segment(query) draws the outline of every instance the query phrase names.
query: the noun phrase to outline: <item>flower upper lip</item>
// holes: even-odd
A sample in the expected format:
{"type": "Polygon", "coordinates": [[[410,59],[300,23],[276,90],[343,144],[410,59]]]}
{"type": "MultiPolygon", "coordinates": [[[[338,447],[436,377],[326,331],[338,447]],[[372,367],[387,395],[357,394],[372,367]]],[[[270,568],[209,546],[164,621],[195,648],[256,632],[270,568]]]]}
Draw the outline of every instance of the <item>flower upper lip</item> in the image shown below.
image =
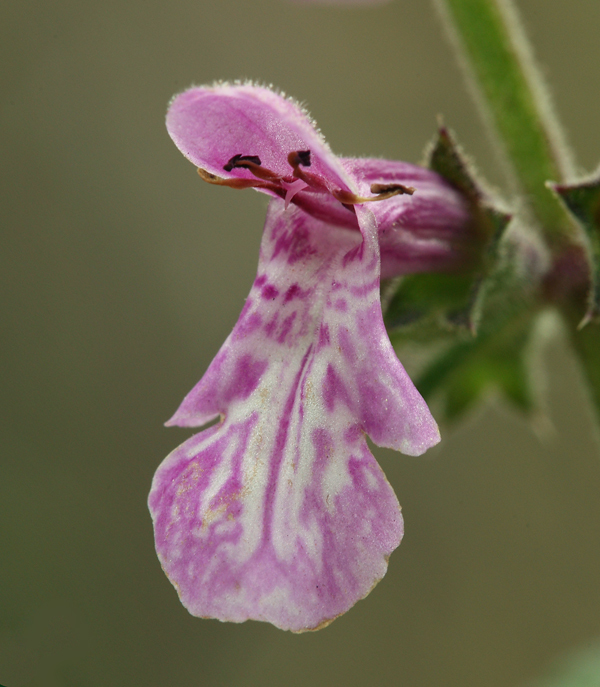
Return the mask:
{"type": "Polygon", "coordinates": [[[354,210],[355,203],[371,198],[386,198],[385,202],[370,202],[369,207],[375,217],[380,236],[382,271],[384,277],[431,269],[444,270],[455,269],[470,248],[469,208],[461,195],[434,172],[407,163],[365,158],[342,158],[334,155],[309,116],[297,103],[269,89],[247,84],[225,84],[208,87],[192,88],[177,96],[172,102],[167,115],[167,127],[170,135],[185,156],[199,168],[200,175],[205,181],[238,188],[253,188],[296,205],[309,214],[332,225],[354,230],[360,229],[354,210]],[[310,152],[310,167],[301,164],[303,155],[305,161],[310,152]]]}
{"type": "MultiPolygon", "coordinates": [[[[197,166],[216,176],[223,176],[223,166],[235,155],[259,155],[262,165],[281,177],[288,175],[290,171],[287,155],[292,152],[310,150],[312,171],[340,189],[356,192],[354,181],[333,153],[305,111],[296,103],[266,88],[258,88],[250,84],[219,84],[212,87],[192,88],[176,97],[172,102],[167,115],[167,129],[176,144],[187,158],[197,166]]],[[[226,173],[226,177],[252,178],[251,172],[238,168],[226,173]]]]}

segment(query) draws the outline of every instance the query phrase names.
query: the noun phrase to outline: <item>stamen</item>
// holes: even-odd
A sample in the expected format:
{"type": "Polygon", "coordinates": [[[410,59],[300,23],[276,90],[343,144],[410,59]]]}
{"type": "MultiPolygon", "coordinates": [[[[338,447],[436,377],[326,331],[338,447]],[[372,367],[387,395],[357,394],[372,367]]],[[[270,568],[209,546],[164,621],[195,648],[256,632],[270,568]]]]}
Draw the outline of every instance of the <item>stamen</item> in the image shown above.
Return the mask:
{"type": "Polygon", "coordinates": [[[213,174],[201,168],[198,168],[198,173],[202,180],[210,184],[226,186],[235,189],[258,188],[263,188],[276,191],[277,193],[277,187],[272,183],[255,179],[239,178],[224,178],[213,174]]]}
{"type": "Polygon", "coordinates": [[[304,171],[301,167],[311,167],[311,153],[309,149],[305,151],[294,151],[288,154],[288,162],[293,169],[293,176],[303,181],[313,190],[329,193],[346,207],[367,202],[381,201],[396,195],[407,194],[412,195],[416,189],[400,184],[371,184],[371,191],[376,197],[365,198],[348,191],[334,187],[319,175],[304,171]]]}
{"type": "Polygon", "coordinates": [[[239,189],[244,188],[252,187],[256,186],[256,182],[252,179],[247,179],[235,178],[233,179],[223,178],[213,174],[201,168],[198,168],[198,173],[203,181],[216,185],[221,185],[239,189]]]}
{"type": "Polygon", "coordinates": [[[259,156],[237,154],[231,158],[227,164],[223,166],[223,169],[229,173],[233,168],[242,168],[251,169],[248,163],[260,166],[261,162],[259,156]]]}
{"type": "Polygon", "coordinates": [[[288,162],[293,169],[293,177],[300,179],[305,182],[308,187],[318,192],[333,193],[334,189],[327,182],[324,178],[317,174],[305,171],[300,167],[307,167],[311,166],[311,150],[304,151],[294,151],[288,154],[288,162]]]}
{"type": "Polygon", "coordinates": [[[310,149],[305,151],[295,151],[291,152],[288,156],[288,162],[294,169],[300,166],[309,167],[311,166],[311,153],[310,149]]]}
{"type": "Polygon", "coordinates": [[[374,196],[366,198],[336,187],[320,175],[306,171],[302,168],[311,167],[311,150],[293,151],[288,155],[288,162],[294,171],[291,176],[282,176],[264,167],[259,156],[238,154],[234,155],[222,168],[229,173],[235,169],[248,169],[256,179],[240,178],[222,178],[198,167],[198,173],[203,180],[209,183],[237,189],[258,188],[267,190],[284,199],[286,209],[293,200],[297,193],[307,188],[314,192],[330,194],[351,212],[354,205],[384,200],[397,195],[413,195],[416,188],[397,183],[385,184],[376,183],[371,185],[370,189],[374,196]]]}
{"type": "Polygon", "coordinates": [[[396,195],[401,195],[405,194],[409,195],[413,195],[416,189],[413,187],[409,187],[402,184],[372,184],[370,188],[371,192],[378,195],[380,200],[386,198],[396,195]]]}
{"type": "Polygon", "coordinates": [[[282,177],[268,169],[263,167],[259,156],[236,154],[222,167],[225,171],[230,172],[234,169],[239,168],[247,169],[256,177],[265,181],[279,181],[282,177]]]}
{"type": "Polygon", "coordinates": [[[406,194],[411,195],[417,190],[413,187],[408,187],[401,184],[372,184],[370,188],[371,192],[377,195],[368,198],[359,196],[344,190],[340,190],[333,192],[335,198],[345,205],[352,205],[385,200],[393,196],[406,194]]]}

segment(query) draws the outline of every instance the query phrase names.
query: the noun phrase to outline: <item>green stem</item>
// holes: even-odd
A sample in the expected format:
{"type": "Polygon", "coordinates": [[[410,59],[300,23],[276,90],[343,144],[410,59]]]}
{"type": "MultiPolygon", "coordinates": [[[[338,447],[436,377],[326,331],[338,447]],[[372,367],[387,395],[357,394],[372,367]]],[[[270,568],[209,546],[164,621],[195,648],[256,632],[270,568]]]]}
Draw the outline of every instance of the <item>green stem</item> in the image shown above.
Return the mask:
{"type": "Polygon", "coordinates": [[[563,178],[571,169],[567,146],[563,143],[561,131],[553,116],[541,77],[534,66],[530,50],[513,9],[506,0],[435,0],[455,42],[461,51],[465,65],[478,92],[477,100],[482,104],[508,154],[515,175],[549,240],[553,242],[569,232],[569,223],[562,209],[545,186],[545,181],[563,178]]]}

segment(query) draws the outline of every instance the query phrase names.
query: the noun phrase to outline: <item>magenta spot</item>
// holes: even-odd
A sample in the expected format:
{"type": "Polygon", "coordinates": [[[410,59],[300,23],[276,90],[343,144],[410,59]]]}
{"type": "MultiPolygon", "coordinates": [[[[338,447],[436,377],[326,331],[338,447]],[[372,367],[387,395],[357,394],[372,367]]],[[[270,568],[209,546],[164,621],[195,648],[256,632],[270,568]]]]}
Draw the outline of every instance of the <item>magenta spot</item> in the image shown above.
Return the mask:
{"type": "Polygon", "coordinates": [[[353,403],[347,388],[331,364],[328,364],[326,375],[323,380],[323,398],[327,411],[332,412],[335,408],[336,401],[342,402],[347,407],[352,410],[353,403]]]}
{"type": "Polygon", "coordinates": [[[264,330],[267,337],[270,338],[272,337],[276,328],[278,324],[279,314],[276,312],[274,316],[265,326],[264,330]]]}
{"type": "Polygon", "coordinates": [[[318,350],[324,347],[330,345],[330,336],[329,327],[326,323],[322,323],[320,327],[319,331],[318,350]]]}
{"type": "Polygon", "coordinates": [[[262,290],[262,298],[266,300],[274,300],[279,294],[279,292],[273,285],[267,284],[262,290]]]}
{"type": "Polygon", "coordinates": [[[364,468],[360,460],[353,457],[349,460],[348,465],[348,471],[352,479],[355,486],[359,488],[364,485],[364,468]]]}
{"type": "Polygon", "coordinates": [[[347,312],[347,303],[345,299],[341,298],[340,298],[335,301],[334,306],[335,310],[339,312],[347,312]]]}
{"type": "Polygon", "coordinates": [[[266,274],[262,274],[264,275],[259,276],[255,279],[254,286],[258,288],[260,288],[266,283],[267,279],[267,278],[266,274]]]}
{"type": "Polygon", "coordinates": [[[286,317],[281,326],[281,329],[277,341],[280,343],[284,343],[286,338],[288,335],[297,316],[297,312],[293,312],[287,317],[286,317]]]}
{"type": "Polygon", "coordinates": [[[365,297],[375,290],[379,290],[380,286],[380,279],[378,274],[377,277],[369,282],[363,284],[359,286],[354,286],[350,287],[351,292],[353,296],[361,297],[365,297]]]}
{"type": "MultiPolygon", "coordinates": [[[[316,428],[312,434],[313,444],[316,450],[315,461],[313,467],[313,483],[320,484],[320,478],[327,466],[329,459],[334,455],[334,443],[333,438],[329,432],[323,428],[316,428]]],[[[318,502],[317,507],[322,506],[318,502]]]]}
{"type": "Polygon", "coordinates": [[[230,375],[222,394],[222,402],[227,405],[235,399],[246,399],[258,385],[261,377],[269,364],[266,360],[255,360],[251,355],[247,354],[237,360],[235,368],[230,375]]]}
{"type": "Polygon", "coordinates": [[[381,312],[378,301],[361,313],[358,318],[357,327],[359,336],[363,338],[371,338],[374,336],[383,336],[383,324],[381,312]]]}
{"type": "Polygon", "coordinates": [[[340,352],[349,363],[354,364],[356,360],[356,352],[348,330],[341,326],[338,331],[338,347],[340,352]]]}
{"type": "Polygon", "coordinates": [[[284,300],[284,304],[289,302],[295,298],[303,298],[305,295],[303,291],[297,283],[293,283],[288,289],[285,295],[284,300]]]}
{"type": "Polygon", "coordinates": [[[360,425],[361,424],[354,424],[345,431],[344,436],[344,440],[346,444],[351,445],[355,444],[358,440],[364,439],[364,433],[360,425]]]}
{"type": "MultiPolygon", "coordinates": [[[[358,382],[361,392],[368,401],[361,403],[360,411],[356,414],[359,416],[365,430],[370,436],[380,436],[389,430],[390,424],[393,420],[393,413],[394,407],[390,407],[389,400],[389,390],[386,384],[379,380],[374,379],[366,371],[358,376],[358,382]]],[[[406,435],[406,429],[403,429],[403,434],[406,435]]]]}
{"type": "Polygon", "coordinates": [[[262,323],[262,318],[258,312],[254,312],[245,317],[240,317],[233,333],[235,340],[249,336],[254,332],[259,329],[262,323]]]}
{"type": "Polygon", "coordinates": [[[344,255],[342,263],[345,268],[348,264],[357,260],[362,260],[364,245],[364,240],[363,242],[349,251],[344,255]]]}
{"type": "Polygon", "coordinates": [[[282,251],[287,256],[287,263],[293,264],[312,255],[314,255],[319,251],[311,244],[309,233],[303,226],[298,227],[294,227],[286,234],[281,235],[277,240],[272,256],[272,259],[276,258],[282,251]]]}

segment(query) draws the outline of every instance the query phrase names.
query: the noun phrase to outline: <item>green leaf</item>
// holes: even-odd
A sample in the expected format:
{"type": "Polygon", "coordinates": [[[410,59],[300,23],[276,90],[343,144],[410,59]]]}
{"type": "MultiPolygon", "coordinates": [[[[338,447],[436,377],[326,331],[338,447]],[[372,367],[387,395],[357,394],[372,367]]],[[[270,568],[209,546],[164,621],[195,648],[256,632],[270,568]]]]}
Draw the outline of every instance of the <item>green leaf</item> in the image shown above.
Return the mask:
{"type": "Polygon", "coordinates": [[[587,256],[590,266],[591,277],[586,316],[580,326],[586,325],[591,320],[600,320],[600,169],[594,175],[586,180],[572,184],[551,184],[550,186],[559,196],[567,208],[585,232],[587,256]]]}

